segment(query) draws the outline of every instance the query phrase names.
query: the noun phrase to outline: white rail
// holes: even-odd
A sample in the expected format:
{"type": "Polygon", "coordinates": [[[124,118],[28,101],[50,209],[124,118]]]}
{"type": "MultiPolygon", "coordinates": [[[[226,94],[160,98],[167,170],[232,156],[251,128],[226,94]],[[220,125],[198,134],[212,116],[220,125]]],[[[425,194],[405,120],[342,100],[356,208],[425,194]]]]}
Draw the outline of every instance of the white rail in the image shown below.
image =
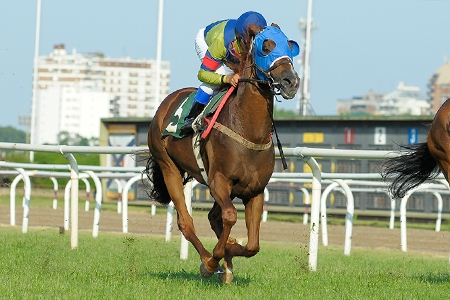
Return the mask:
{"type": "MultiPolygon", "coordinates": [[[[380,159],[399,156],[399,152],[367,150],[349,150],[327,149],[321,149],[301,147],[283,149],[285,155],[300,157],[309,165],[312,171],[311,231],[310,236],[309,263],[309,268],[312,272],[317,270],[318,241],[321,191],[321,184],[322,178],[327,178],[328,174],[321,172],[317,163],[313,157],[326,157],[360,159],[380,159]]],[[[7,149],[27,151],[50,152],[62,154],[70,163],[70,167],[65,167],[71,171],[72,186],[77,188],[72,188],[71,201],[72,212],[71,219],[71,247],[75,249],[78,245],[78,180],[79,176],[78,173],[81,168],[77,165],[72,153],[91,153],[114,154],[136,154],[148,152],[148,147],[97,147],[69,146],[61,145],[55,146],[6,143],[0,142],[0,149],[7,149]]],[[[125,202],[126,194],[124,191],[123,200],[123,215],[125,215],[125,202]]],[[[351,222],[353,215],[347,212],[347,221],[351,222]]],[[[292,178],[292,175],[285,174],[285,175],[278,174],[280,178],[284,176],[292,178]]],[[[331,178],[335,178],[337,174],[333,174],[331,178]]],[[[275,154],[279,154],[277,149],[275,154]]],[[[125,169],[121,168],[122,172],[125,169]]]]}

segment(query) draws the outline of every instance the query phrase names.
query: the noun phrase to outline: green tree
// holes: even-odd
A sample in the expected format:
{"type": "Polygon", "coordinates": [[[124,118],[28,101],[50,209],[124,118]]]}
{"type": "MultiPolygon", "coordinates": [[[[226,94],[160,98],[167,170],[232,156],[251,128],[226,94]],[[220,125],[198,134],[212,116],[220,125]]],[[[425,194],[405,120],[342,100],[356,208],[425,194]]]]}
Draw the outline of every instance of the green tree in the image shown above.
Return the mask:
{"type": "Polygon", "coordinates": [[[298,116],[293,110],[277,109],[275,106],[274,111],[274,118],[297,118],[298,116]]]}
{"type": "Polygon", "coordinates": [[[72,140],[69,132],[67,131],[60,131],[57,135],[57,140],[59,145],[70,145],[72,144],[72,140]]]}
{"type": "Polygon", "coordinates": [[[0,142],[21,143],[25,143],[26,141],[26,133],[11,126],[4,127],[0,126],[0,142]]]}
{"type": "Polygon", "coordinates": [[[93,137],[89,138],[89,139],[78,134],[72,135],[67,131],[60,131],[57,136],[57,140],[59,145],[81,146],[94,146],[98,145],[98,138],[93,137]]]}

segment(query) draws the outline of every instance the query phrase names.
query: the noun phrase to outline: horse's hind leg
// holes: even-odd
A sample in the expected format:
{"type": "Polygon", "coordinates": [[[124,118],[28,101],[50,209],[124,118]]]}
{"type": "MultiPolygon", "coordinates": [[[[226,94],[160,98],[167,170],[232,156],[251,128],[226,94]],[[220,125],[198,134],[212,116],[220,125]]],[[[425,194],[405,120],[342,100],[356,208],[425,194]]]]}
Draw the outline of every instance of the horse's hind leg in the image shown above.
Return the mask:
{"type": "MultiPolygon", "coordinates": [[[[214,202],[214,204],[208,215],[208,220],[209,218],[211,228],[214,232],[215,233],[217,238],[219,239],[222,234],[223,230],[223,225],[222,212],[221,207],[216,203],[218,202],[214,202]]],[[[232,245],[236,243],[236,239],[231,237],[228,237],[228,238],[226,250],[226,253],[230,244],[232,245]]],[[[227,252],[226,254],[225,252],[225,257],[227,256],[227,252]]]]}
{"type": "MultiPolygon", "coordinates": [[[[215,233],[217,238],[219,239],[222,234],[223,230],[223,225],[222,212],[221,207],[216,203],[218,202],[214,202],[214,204],[208,215],[208,217],[210,224],[211,228],[214,232],[215,233]]],[[[236,239],[231,237],[228,237],[227,245],[225,251],[225,259],[228,255],[229,257],[228,252],[229,245],[233,245],[236,244],[236,239]]],[[[238,245],[241,247],[243,246],[238,245]]]]}
{"type": "Polygon", "coordinates": [[[217,238],[219,239],[222,233],[223,229],[222,211],[220,206],[219,206],[217,202],[214,202],[213,206],[210,211],[208,215],[208,217],[210,224],[211,228],[214,232],[215,233],[217,238]]]}
{"type": "MultiPolygon", "coordinates": [[[[164,180],[171,198],[177,210],[177,215],[178,227],[187,240],[192,243],[192,244],[199,254],[203,263],[210,260],[212,256],[204,247],[200,240],[196,235],[193,220],[188,211],[185,201],[182,177],[177,167],[172,163],[162,162],[161,160],[157,162],[160,166],[164,176],[164,180]]],[[[208,269],[210,272],[214,272],[215,270],[208,269]]]]}
{"type": "MultiPolygon", "coordinates": [[[[219,239],[222,234],[223,230],[223,225],[222,212],[221,208],[216,201],[214,204],[209,213],[208,216],[211,228],[214,232],[215,233],[217,238],[219,239]]],[[[233,243],[236,239],[229,237],[228,242],[229,243],[233,243]]]]}

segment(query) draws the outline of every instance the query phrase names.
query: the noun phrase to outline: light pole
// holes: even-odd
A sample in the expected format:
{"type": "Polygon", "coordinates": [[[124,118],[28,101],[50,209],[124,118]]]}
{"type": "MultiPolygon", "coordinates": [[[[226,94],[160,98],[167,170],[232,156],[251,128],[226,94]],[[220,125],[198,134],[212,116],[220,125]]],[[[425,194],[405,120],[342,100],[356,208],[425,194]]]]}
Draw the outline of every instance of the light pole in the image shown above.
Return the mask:
{"type": "Polygon", "coordinates": [[[160,97],[160,93],[161,87],[160,89],[161,79],[161,63],[162,41],[162,37],[163,15],[163,0],[159,0],[158,26],[157,37],[157,44],[156,65],[156,80],[155,101],[158,106],[161,101],[160,97]]]}
{"type": "MultiPolygon", "coordinates": [[[[36,25],[35,42],[34,61],[33,70],[32,103],[31,119],[30,130],[30,144],[32,145],[36,143],[36,127],[37,93],[38,58],[39,48],[39,44],[40,24],[41,4],[41,0],[37,0],[37,8],[36,25]]],[[[30,151],[30,162],[34,162],[34,151],[30,151]]]]}
{"type": "Polygon", "coordinates": [[[304,116],[308,115],[311,111],[310,96],[310,92],[309,88],[310,84],[310,61],[311,39],[311,32],[315,25],[312,21],[312,0],[308,0],[307,16],[307,20],[301,19],[299,23],[300,29],[305,32],[302,64],[303,68],[302,81],[299,100],[297,107],[297,114],[304,116]]]}

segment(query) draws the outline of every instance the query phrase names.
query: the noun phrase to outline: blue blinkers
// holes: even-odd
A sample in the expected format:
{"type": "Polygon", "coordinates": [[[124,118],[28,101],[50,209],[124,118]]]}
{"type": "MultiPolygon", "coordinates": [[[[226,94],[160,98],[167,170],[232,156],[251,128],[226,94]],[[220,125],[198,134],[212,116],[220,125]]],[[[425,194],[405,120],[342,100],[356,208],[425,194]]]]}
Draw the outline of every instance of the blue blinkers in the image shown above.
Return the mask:
{"type": "MultiPolygon", "coordinates": [[[[254,43],[255,50],[254,55],[255,64],[264,71],[266,71],[272,66],[274,62],[283,57],[288,57],[292,62],[294,56],[297,56],[300,52],[300,48],[297,42],[288,39],[286,35],[277,27],[272,26],[268,26],[260,32],[255,36],[254,43]],[[267,55],[263,53],[263,43],[267,40],[273,40],[276,45],[274,49],[269,53],[267,55]],[[294,47],[290,49],[289,43],[294,47]]],[[[257,70],[257,74],[259,79],[263,80],[268,79],[260,70],[257,70]]]]}

